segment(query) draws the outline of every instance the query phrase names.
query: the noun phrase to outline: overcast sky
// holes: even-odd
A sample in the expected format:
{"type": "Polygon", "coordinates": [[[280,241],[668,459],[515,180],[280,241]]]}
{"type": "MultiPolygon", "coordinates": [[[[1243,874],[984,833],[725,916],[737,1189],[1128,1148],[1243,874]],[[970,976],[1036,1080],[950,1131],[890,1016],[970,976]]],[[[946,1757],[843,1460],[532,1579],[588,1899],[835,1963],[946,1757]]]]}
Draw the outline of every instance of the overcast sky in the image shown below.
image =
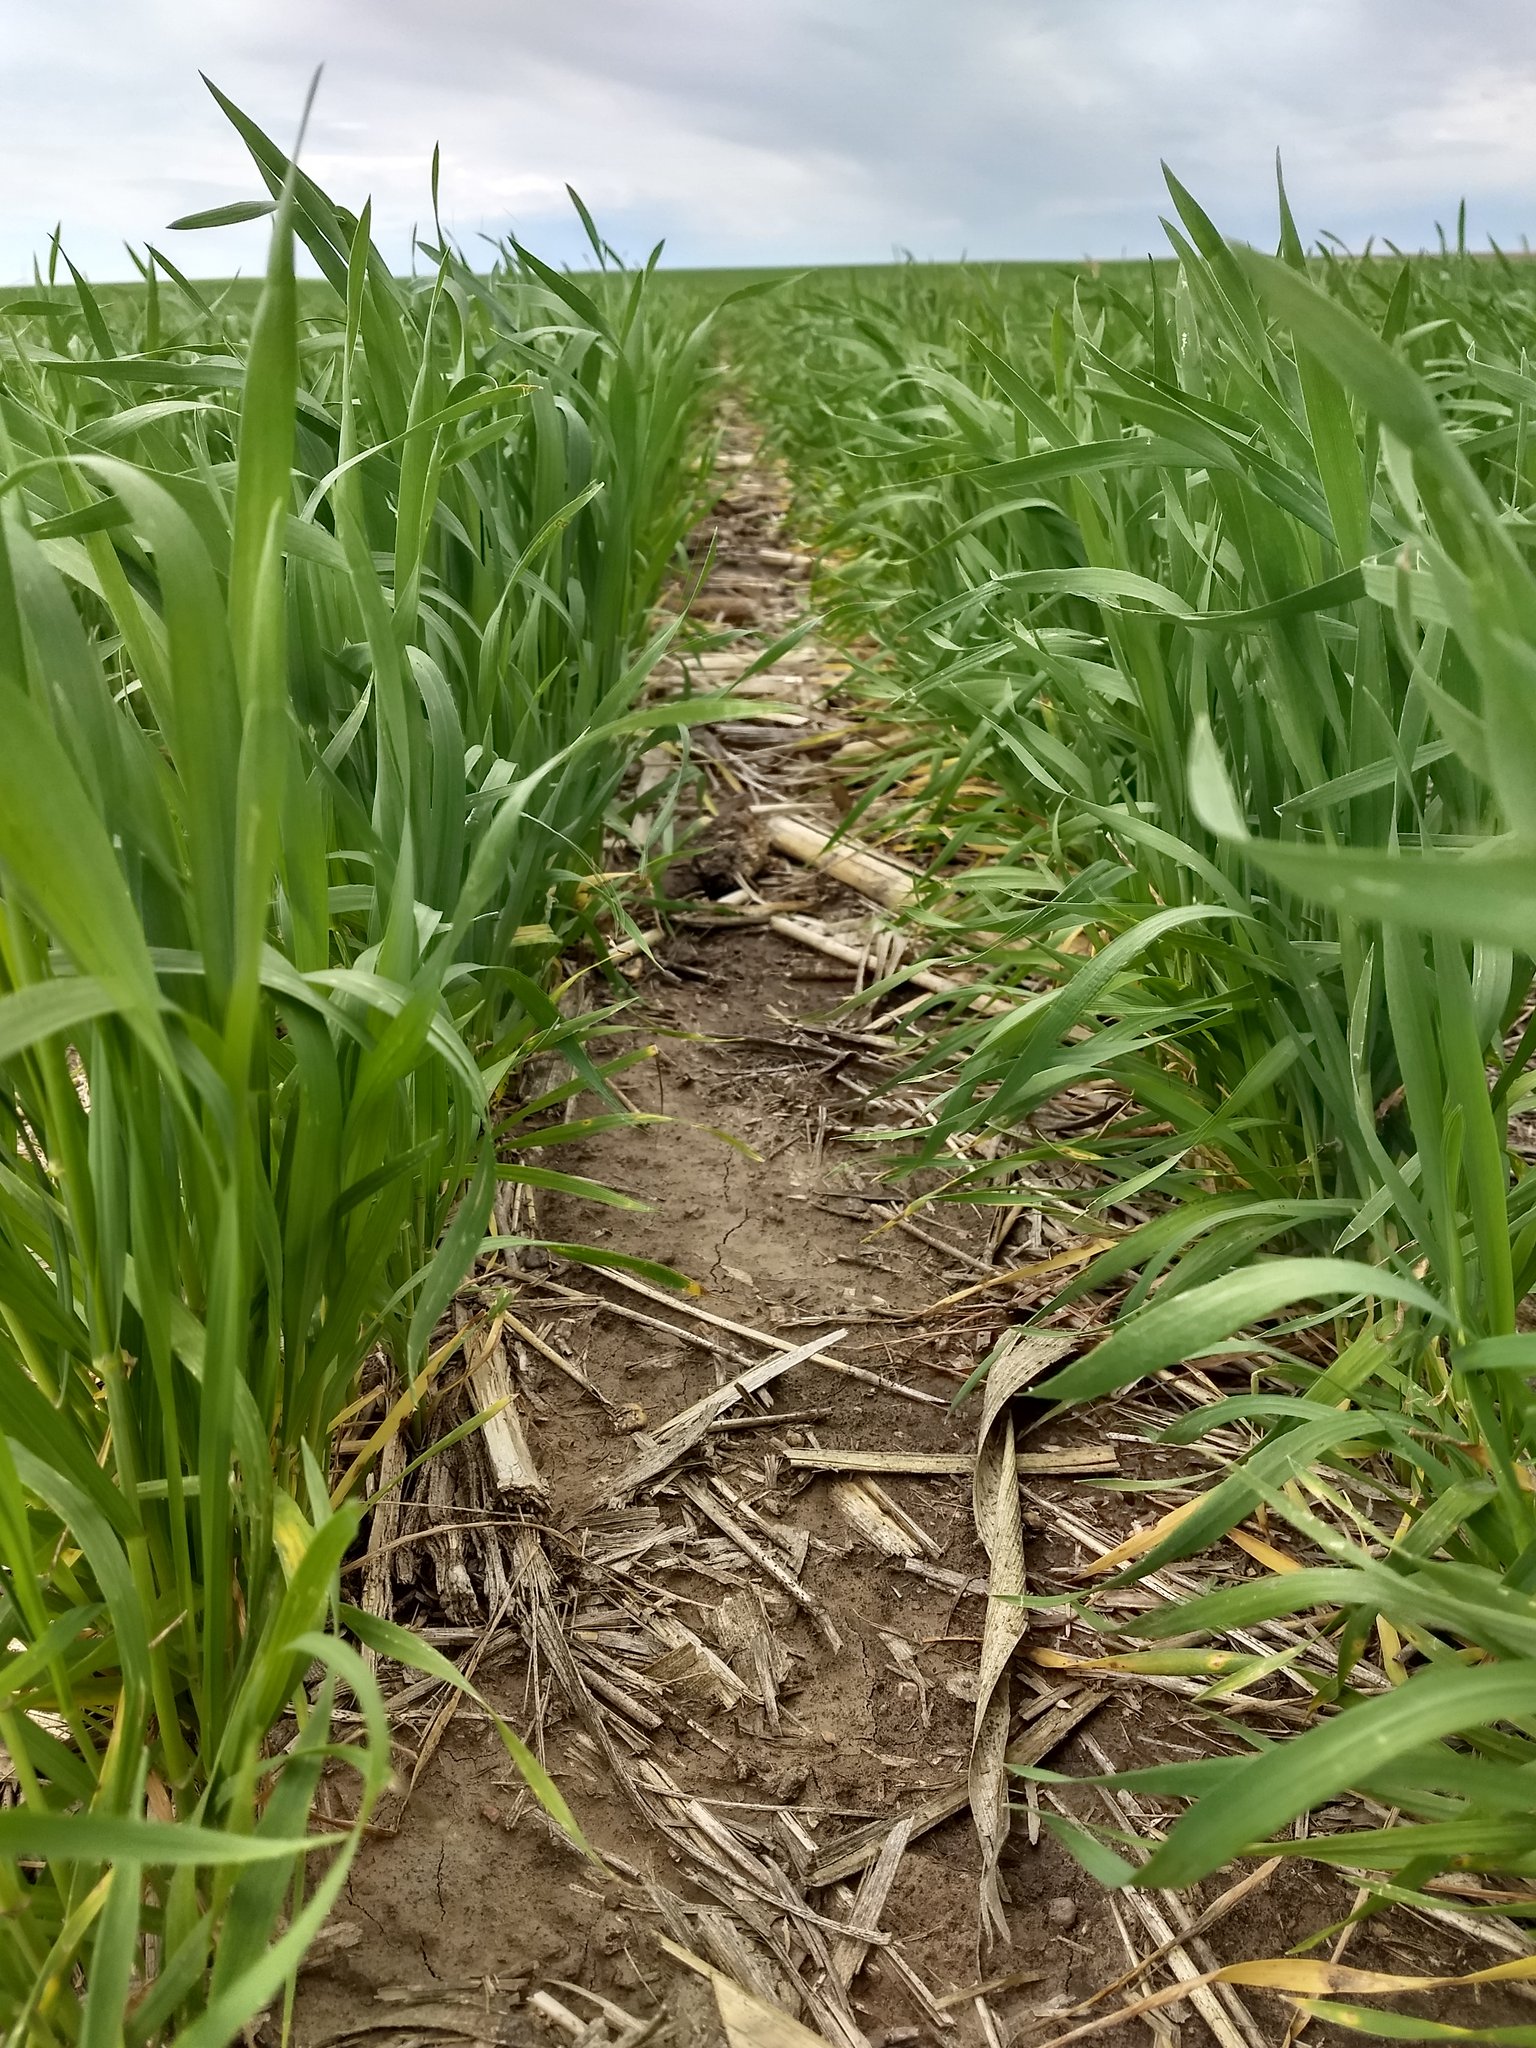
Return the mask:
{"type": "Polygon", "coordinates": [[[1471,233],[1513,246],[1536,227],[1536,43],[1529,0],[599,0],[7,0],[0,56],[0,279],[23,280],[57,219],[72,257],[97,278],[126,274],[123,240],[158,240],[181,266],[207,275],[260,264],[263,227],[165,236],[170,218],[261,192],[241,146],[198,80],[201,69],[287,145],[313,65],[326,66],[304,161],[313,176],[350,207],[373,195],[376,238],[403,263],[413,223],[427,214],[430,149],[442,142],[444,219],[464,241],[509,227],[554,259],[576,258],[582,245],[563,188],[573,182],[626,255],[665,236],[672,263],[781,264],[887,259],[897,247],[924,257],[1109,257],[1161,247],[1159,158],[1166,158],[1231,235],[1273,239],[1272,157],[1280,146],[1302,232],[1425,244],[1466,195],[1471,233]]]}

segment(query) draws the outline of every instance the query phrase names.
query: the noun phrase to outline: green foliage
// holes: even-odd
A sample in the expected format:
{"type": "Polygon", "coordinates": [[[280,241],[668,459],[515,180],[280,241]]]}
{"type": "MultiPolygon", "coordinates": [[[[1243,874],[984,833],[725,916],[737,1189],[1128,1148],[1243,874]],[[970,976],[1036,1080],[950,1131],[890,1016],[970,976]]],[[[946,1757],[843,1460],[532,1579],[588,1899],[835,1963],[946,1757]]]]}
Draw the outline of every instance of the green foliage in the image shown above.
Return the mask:
{"type": "Polygon", "coordinates": [[[1514,1120],[1528,1103],[1536,886],[1531,817],[1536,621],[1528,352],[1536,308],[1528,267],[1493,258],[1305,260],[1282,196],[1279,258],[1231,249],[1172,177],[1174,263],[1139,278],[1080,277],[1044,319],[984,275],[944,297],[913,278],[833,308],[802,294],[781,354],[765,338],[762,395],[831,544],[862,558],[833,579],[847,631],[877,639],[866,682],[911,734],[876,793],[921,770],[907,830],[933,853],[922,925],[936,953],[1019,995],[1013,1014],[955,1024],[922,1064],[956,1076],[917,1162],[976,1146],[949,1198],[999,1200],[1055,1158],[1095,1171],[1088,1207],[1115,1241],[1051,1302],[1129,1282],[1116,1329],[1039,1391],[1080,1401],[1264,1328],[1264,1391],[1202,1412],[1197,1427],[1252,1426],[1259,1445],[1134,1567],[1134,1576],[1214,1542],[1265,1501],[1337,1566],[1160,1612],[1131,1632],[1168,1635],[1235,1624],[1248,1599],[1336,1603],[1332,1701],[1348,1708],[1289,1745],[1164,1789],[1203,1794],[1146,1868],[1146,1882],[1190,1883],[1350,1784],[1401,1808],[1404,1825],[1337,1843],[1349,1864],[1397,1871],[1410,1891],[1444,1865],[1526,1870],[1536,1858],[1536,1800],[1529,1791],[1536,1621],[1533,1347],[1516,1314],[1536,1280],[1536,1193],[1514,1120]],[[1350,1680],[1377,1616],[1392,1623],[1414,1668],[1397,1692],[1364,1698],[1350,1680]],[[1128,1108],[1059,1139],[1039,1112],[1088,1078],[1121,1092],[1128,1108]],[[1335,1362],[1317,1370],[1271,1324],[1281,1310],[1333,1321],[1335,1362]],[[1384,1527],[1366,1520],[1350,1484],[1364,1457],[1391,1513],[1384,1527]]]}
{"type": "MultiPolygon", "coordinates": [[[[639,708],[660,645],[649,622],[662,577],[702,497],[697,413],[708,384],[705,331],[659,309],[650,274],[604,273],[589,290],[511,247],[481,276],[450,247],[426,247],[427,278],[393,278],[368,235],[226,101],[271,198],[271,261],[259,300],[206,299],[151,251],[143,292],[100,300],[84,282],[0,312],[0,1592],[0,1734],[19,1802],[0,1819],[0,2021],[11,2041],[222,2043],[283,1986],[337,1893],[360,1834],[306,1835],[321,1770],[350,1766],[359,1829],[390,1776],[381,1693],[355,1642],[460,1682],[428,1647],[340,1605],[338,1573],[361,1511],[330,1478],[330,1438],[372,1353],[418,1398],[433,1375],[432,1333],[484,1237],[497,1173],[539,1175],[497,1159],[494,1104],[523,1060],[550,1044],[593,1075],[549,988],[552,965],[589,916],[582,899],[631,752],[670,713],[639,708]],[[296,239],[325,279],[299,294],[296,239]]],[[[563,1826],[560,1798],[508,1729],[508,1749],[563,1826]]]]}

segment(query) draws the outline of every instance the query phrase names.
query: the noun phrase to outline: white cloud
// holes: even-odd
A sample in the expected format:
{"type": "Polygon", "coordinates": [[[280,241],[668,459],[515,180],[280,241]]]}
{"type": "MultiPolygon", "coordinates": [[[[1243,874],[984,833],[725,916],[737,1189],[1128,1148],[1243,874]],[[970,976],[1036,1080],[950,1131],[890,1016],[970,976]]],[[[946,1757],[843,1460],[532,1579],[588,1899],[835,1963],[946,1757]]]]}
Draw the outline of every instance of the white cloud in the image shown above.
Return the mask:
{"type": "MultiPolygon", "coordinates": [[[[923,255],[1111,255],[1160,245],[1158,157],[1167,157],[1228,231],[1265,240],[1273,233],[1272,149],[1279,144],[1303,228],[1421,243],[1466,193],[1475,229],[1517,240],[1536,184],[1536,77],[1517,0],[1209,0],[682,0],[304,0],[72,0],[11,0],[0,88],[0,278],[23,276],[56,218],[77,261],[101,277],[126,272],[122,240],[160,239],[167,220],[259,189],[242,147],[196,79],[204,69],[281,141],[289,140],[312,65],[327,62],[305,161],[349,205],[372,193],[378,237],[404,263],[412,224],[428,218],[430,149],[442,142],[444,219],[467,240],[512,226],[559,259],[583,247],[563,186],[575,183],[618,245],[637,254],[665,235],[673,261],[792,262],[885,258],[897,244],[923,255]]],[[[175,260],[205,273],[259,262],[262,231],[253,228],[168,242],[175,260]]]]}

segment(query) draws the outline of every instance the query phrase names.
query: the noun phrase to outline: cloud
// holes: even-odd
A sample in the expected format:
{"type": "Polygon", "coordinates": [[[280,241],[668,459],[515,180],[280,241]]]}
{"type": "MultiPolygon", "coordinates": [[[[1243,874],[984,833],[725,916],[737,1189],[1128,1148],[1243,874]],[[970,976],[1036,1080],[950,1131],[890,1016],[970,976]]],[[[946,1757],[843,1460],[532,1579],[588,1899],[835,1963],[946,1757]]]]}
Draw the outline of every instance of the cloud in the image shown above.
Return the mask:
{"type": "MultiPolygon", "coordinates": [[[[196,10],[181,0],[16,0],[0,82],[0,277],[23,277],[56,218],[75,259],[100,277],[126,273],[122,242],[161,238],[166,220],[258,189],[242,149],[196,78],[205,69],[280,140],[289,140],[312,66],[327,65],[305,161],[349,205],[372,193],[377,234],[393,259],[407,262],[412,225],[428,217],[430,150],[442,143],[444,220],[467,241],[512,227],[557,260],[578,256],[582,240],[563,187],[575,183],[616,243],[637,254],[665,235],[671,261],[752,264],[884,259],[898,246],[925,256],[1109,256],[1161,246],[1159,157],[1168,159],[1228,232],[1268,240],[1274,232],[1272,150],[1281,146],[1302,229],[1422,244],[1465,194],[1475,230],[1518,241],[1536,180],[1536,73],[1517,0],[1289,0],[947,0],[469,0],[231,0],[196,10]]],[[[259,228],[169,239],[174,259],[207,274],[259,262],[259,228]]]]}

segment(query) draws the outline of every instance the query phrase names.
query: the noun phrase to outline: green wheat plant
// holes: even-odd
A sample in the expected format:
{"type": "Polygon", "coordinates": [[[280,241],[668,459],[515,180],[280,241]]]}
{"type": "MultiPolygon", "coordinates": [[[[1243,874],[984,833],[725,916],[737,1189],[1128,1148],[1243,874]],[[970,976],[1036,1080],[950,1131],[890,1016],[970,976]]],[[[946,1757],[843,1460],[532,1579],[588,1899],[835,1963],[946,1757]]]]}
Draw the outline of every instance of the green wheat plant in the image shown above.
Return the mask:
{"type": "Polygon", "coordinates": [[[1195,1801],[1142,1870],[1076,1831],[1073,1844],[1110,1882],[1189,1883],[1261,1844],[1380,1872],[1383,1891],[1415,1898],[1435,1870],[1536,1868],[1536,1805],[1523,1787],[1536,1705],[1532,1348],[1520,1307],[1536,1282],[1534,1188],[1511,1126],[1529,1100],[1536,877],[1529,827],[1536,636],[1527,355],[1536,307],[1523,267],[1453,249],[1427,260],[1305,258],[1283,201],[1279,259],[1233,251],[1174,179],[1173,267],[1078,281],[1049,320],[1018,319],[980,285],[946,309],[893,290],[851,324],[820,315],[808,397],[766,379],[766,402],[786,449],[808,461],[807,510],[835,548],[871,548],[875,565],[833,572],[849,624],[884,650],[870,686],[911,735],[872,797],[922,768],[920,793],[895,814],[934,854],[918,928],[934,953],[1017,995],[1012,1014],[951,1025],[918,1064],[951,1080],[934,1130],[911,1134],[915,1164],[986,1138],[976,1165],[950,1177],[951,1200],[1027,1202],[1062,1157],[1097,1185],[1073,1200],[1112,1243],[1040,1311],[1108,1289],[1120,1303],[1111,1333],[1037,1391],[1064,1403],[1087,1402],[1254,1332],[1258,1379],[1175,1429],[1176,1441],[1235,1426],[1254,1443],[1124,1575],[1199,1554],[1262,1505],[1310,1546],[1315,1566],[1158,1610],[1112,1632],[1150,1641],[1323,1612],[1335,1668],[1317,1726],[1291,1743],[1119,1782],[1195,1801]],[[1393,1828],[1289,1843],[1274,1836],[1348,1786],[1400,1809],[1393,1828]],[[1403,1684],[1372,1697],[1352,1679],[1379,1618],[1404,1646],[1403,1684]],[[1124,1106],[1061,1138],[1044,1112],[1090,1081],[1124,1106]],[[1386,1508],[1364,1514],[1349,1487],[1363,1459],[1386,1508]]]}
{"type": "MultiPolygon", "coordinates": [[[[235,211],[273,216],[269,269],[254,312],[202,293],[153,250],[140,296],[71,290],[11,305],[0,344],[0,1603],[0,1728],[10,1800],[0,1812],[0,2019],[16,2043],[225,2042],[292,1979],[390,1774],[390,1730],[364,1647],[463,1684],[435,1651],[342,1602],[338,1572],[362,1518],[355,1466],[337,1480],[331,1441],[372,1359],[409,1413],[444,1358],[433,1333],[482,1242],[498,1177],[567,1184],[505,1152],[521,1064],[552,1044],[601,1090],[603,1080],[553,999],[553,963],[579,931],[627,761],[646,734],[709,709],[640,702],[662,645],[650,609],[702,490],[697,433],[706,337],[659,314],[645,273],[602,276],[593,294],[517,249],[482,277],[441,244],[429,279],[392,278],[369,236],[226,101],[271,196],[235,211]],[[351,1776],[350,1825],[314,1831],[310,1811],[327,1769],[351,1776]],[[323,287],[295,283],[296,239],[322,271],[323,287]]],[[[574,1827],[554,1788],[508,1729],[506,1745],[560,1824],[574,1827]]]]}

